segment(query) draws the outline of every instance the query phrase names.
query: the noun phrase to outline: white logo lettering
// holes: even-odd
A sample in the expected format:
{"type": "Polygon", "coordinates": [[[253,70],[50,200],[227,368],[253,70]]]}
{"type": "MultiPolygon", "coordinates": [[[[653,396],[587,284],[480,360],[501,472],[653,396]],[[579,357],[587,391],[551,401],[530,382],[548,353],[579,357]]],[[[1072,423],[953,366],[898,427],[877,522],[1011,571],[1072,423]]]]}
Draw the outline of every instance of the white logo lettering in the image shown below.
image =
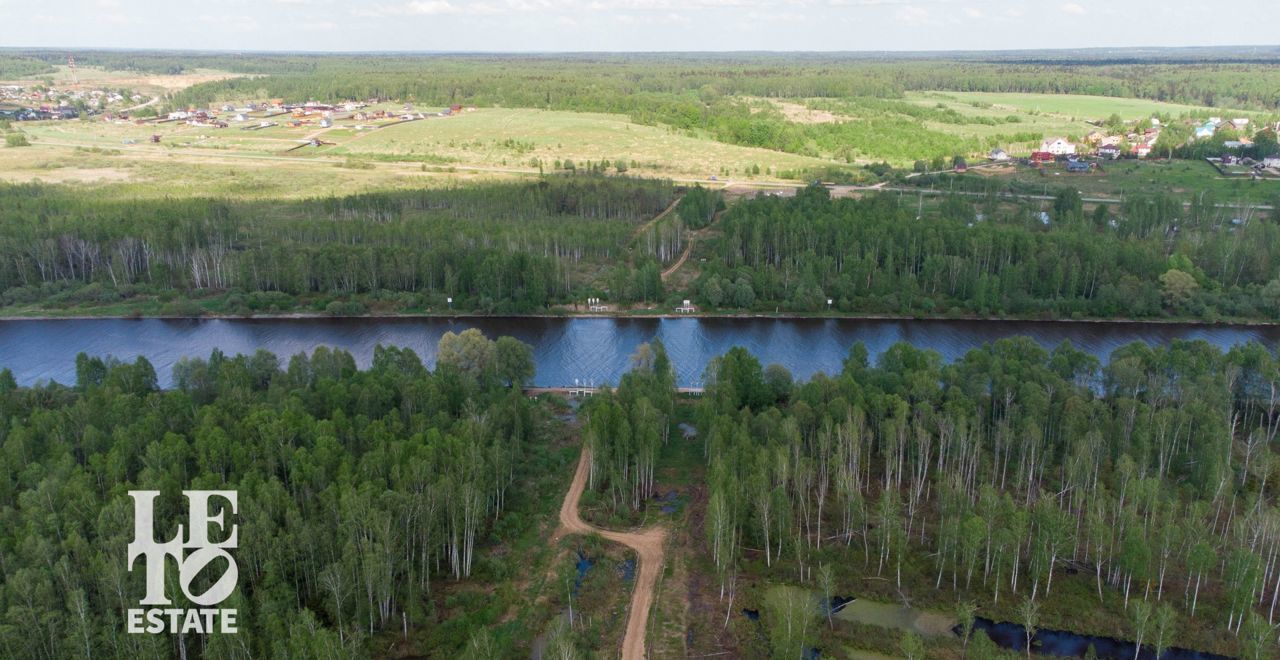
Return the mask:
{"type": "Polygon", "coordinates": [[[154,503],[160,491],[128,491],[134,501],[135,538],[128,546],[128,567],[131,572],[138,558],[144,559],[146,571],[146,594],[139,604],[151,606],[172,605],[165,593],[165,577],[167,562],[171,557],[178,567],[178,584],[184,596],[202,609],[157,608],[128,610],[127,620],[129,633],[210,633],[215,631],[215,621],[222,633],[236,633],[236,610],[211,608],[229,598],[238,581],[238,568],[229,550],[238,547],[238,527],[227,520],[227,504],[231,514],[238,514],[238,497],[236,491],[183,491],[189,503],[187,530],[180,524],[173,539],[163,542],[154,539],[154,503]],[[228,567],[212,586],[198,594],[192,592],[192,583],[202,570],[219,558],[225,559],[228,567]],[[211,497],[226,500],[215,515],[210,515],[211,497]],[[211,525],[227,537],[216,542],[210,540],[211,525]]]}

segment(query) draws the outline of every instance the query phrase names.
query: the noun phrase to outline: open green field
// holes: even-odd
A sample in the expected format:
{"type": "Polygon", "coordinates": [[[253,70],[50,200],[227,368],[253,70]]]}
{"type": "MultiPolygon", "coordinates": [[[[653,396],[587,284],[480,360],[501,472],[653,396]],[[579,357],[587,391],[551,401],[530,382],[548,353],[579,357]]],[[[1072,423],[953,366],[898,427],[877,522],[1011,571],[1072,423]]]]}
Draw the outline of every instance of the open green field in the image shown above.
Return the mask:
{"type": "MultiPolygon", "coordinates": [[[[1057,114],[1043,113],[1011,105],[988,105],[961,98],[961,94],[948,92],[907,93],[906,100],[918,106],[952,111],[966,118],[972,118],[974,122],[961,124],[927,120],[923,123],[930,129],[963,137],[998,138],[1016,133],[1035,133],[1044,137],[1057,136],[1072,136],[1077,138],[1097,129],[1082,118],[1070,117],[1057,114]],[[996,124],[980,123],[984,121],[1001,122],[996,124]],[[1007,121],[1012,117],[1017,118],[1016,122],[1007,121]]],[[[1001,146],[1012,153],[1030,152],[1039,146],[1039,140],[1013,141],[1001,139],[1001,146]]],[[[1107,99],[1117,101],[1128,101],[1128,99],[1107,99]]]]}
{"type": "Polygon", "coordinates": [[[11,183],[47,183],[68,184],[92,191],[102,199],[131,199],[212,196],[246,199],[293,199],[305,197],[344,195],[392,189],[451,186],[477,180],[514,176],[500,172],[424,170],[420,164],[362,163],[359,168],[345,167],[342,161],[158,146],[147,144],[81,147],[44,141],[22,148],[0,148],[0,181],[11,183]]]}
{"type": "Polygon", "coordinates": [[[570,160],[579,165],[587,161],[623,161],[647,173],[706,177],[720,175],[743,177],[747,169],[757,165],[763,173],[826,166],[829,161],[762,149],[729,145],[654,126],[637,125],[620,115],[522,109],[479,109],[453,117],[424,119],[364,132],[345,139],[327,131],[322,138],[339,144],[320,151],[331,155],[388,156],[494,166],[528,166],[538,160],[549,170],[557,160],[570,160]]]}
{"type": "Polygon", "coordinates": [[[145,73],[133,71],[121,71],[92,66],[77,66],[73,72],[66,64],[54,66],[56,72],[49,74],[40,74],[2,81],[8,83],[25,83],[51,81],[55,87],[101,87],[124,88],[143,93],[159,93],[181,90],[196,84],[226,79],[243,75],[221,70],[208,68],[193,68],[178,74],[145,73]]]}
{"type": "Polygon", "coordinates": [[[1240,111],[1137,99],[1073,95],[907,91],[899,97],[874,97],[870,96],[783,98],[742,97],[754,114],[780,134],[791,136],[783,141],[785,150],[855,163],[885,162],[906,168],[915,161],[956,156],[983,157],[996,146],[1015,154],[1030,154],[1044,138],[1061,136],[1077,143],[1114,114],[1131,123],[1156,114],[1188,123],[1194,118],[1213,115],[1240,116],[1240,111]]]}
{"type": "Polygon", "coordinates": [[[1210,113],[1219,116],[1254,116],[1253,112],[1172,103],[1143,99],[1084,95],[1028,93],[961,92],[926,92],[907,95],[911,97],[947,98],[968,104],[977,104],[999,110],[1058,115],[1081,120],[1103,120],[1115,113],[1128,122],[1156,114],[1178,116],[1193,114],[1198,116],[1210,113]]]}
{"type": "Polygon", "coordinates": [[[352,190],[347,186],[399,187],[386,173],[421,178],[424,169],[476,175],[505,176],[553,171],[556,161],[585,165],[588,161],[624,162],[632,174],[691,179],[775,180],[792,173],[833,164],[829,161],[756,148],[734,146],[657,127],[633,124],[623,116],[521,109],[482,109],[447,118],[432,118],[362,130],[353,127],[375,123],[337,119],[331,128],[321,128],[315,119],[299,127],[286,126],[287,116],[270,119],[280,124],[258,130],[241,130],[261,120],[219,128],[189,126],[183,122],[147,123],[92,121],[30,122],[19,126],[33,144],[21,149],[0,149],[0,179],[14,181],[42,180],[48,182],[98,181],[150,183],[164,192],[240,192],[255,195],[277,192],[290,196],[352,190]],[[363,174],[339,167],[353,160],[368,170],[363,174]],[[290,151],[314,137],[328,143],[320,147],[306,146],[290,151]],[[92,160],[82,160],[84,149],[101,150],[92,160]],[[160,135],[160,144],[150,142],[151,135],[160,135]]]}

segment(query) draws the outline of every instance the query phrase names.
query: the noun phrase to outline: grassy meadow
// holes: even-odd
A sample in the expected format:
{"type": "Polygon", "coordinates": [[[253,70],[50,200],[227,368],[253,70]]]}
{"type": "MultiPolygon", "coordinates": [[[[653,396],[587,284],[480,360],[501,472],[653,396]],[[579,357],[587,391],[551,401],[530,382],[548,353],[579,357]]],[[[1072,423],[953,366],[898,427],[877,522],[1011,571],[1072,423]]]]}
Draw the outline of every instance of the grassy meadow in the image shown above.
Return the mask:
{"type": "Polygon", "coordinates": [[[1145,99],[1066,94],[978,92],[927,92],[908,95],[914,97],[953,99],[961,103],[973,104],[998,110],[1011,110],[1023,113],[1053,115],[1078,120],[1104,120],[1115,113],[1128,122],[1156,114],[1174,116],[1211,114],[1218,116],[1253,116],[1257,114],[1252,112],[1164,102],[1145,99]]]}

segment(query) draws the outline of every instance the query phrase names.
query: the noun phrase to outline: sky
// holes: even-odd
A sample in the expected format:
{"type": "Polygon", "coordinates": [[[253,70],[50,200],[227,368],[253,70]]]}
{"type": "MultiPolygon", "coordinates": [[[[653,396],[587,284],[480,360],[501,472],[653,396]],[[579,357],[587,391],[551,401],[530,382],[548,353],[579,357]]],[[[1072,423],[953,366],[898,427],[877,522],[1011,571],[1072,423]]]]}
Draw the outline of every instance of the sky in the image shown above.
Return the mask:
{"type": "Polygon", "coordinates": [[[192,49],[239,51],[450,51],[475,52],[656,51],[857,51],[982,50],[1142,46],[1274,45],[1280,42],[1280,1],[1240,0],[1226,5],[1199,0],[338,0],[0,0],[0,47],[192,49]]]}

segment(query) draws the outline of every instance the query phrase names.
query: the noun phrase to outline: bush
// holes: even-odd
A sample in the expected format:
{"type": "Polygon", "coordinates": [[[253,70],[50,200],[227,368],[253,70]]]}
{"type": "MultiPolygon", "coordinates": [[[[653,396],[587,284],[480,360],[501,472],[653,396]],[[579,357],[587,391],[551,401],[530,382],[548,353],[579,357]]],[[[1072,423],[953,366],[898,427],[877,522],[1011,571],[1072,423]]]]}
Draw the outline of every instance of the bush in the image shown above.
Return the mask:
{"type": "Polygon", "coordinates": [[[290,309],[295,306],[295,301],[293,297],[285,293],[277,291],[256,291],[248,294],[247,299],[247,305],[251,310],[260,311],[280,311],[290,309]]]}
{"type": "Polygon", "coordinates": [[[169,302],[163,305],[160,312],[162,316],[198,317],[204,315],[204,310],[194,301],[182,299],[169,302]]]}
{"type": "Polygon", "coordinates": [[[30,143],[25,134],[19,133],[12,133],[5,136],[5,142],[7,147],[23,147],[30,146],[30,143]]]}
{"type": "Polygon", "coordinates": [[[324,306],[324,314],[331,316],[360,316],[367,313],[367,309],[364,304],[357,301],[333,301],[324,306]]]}

